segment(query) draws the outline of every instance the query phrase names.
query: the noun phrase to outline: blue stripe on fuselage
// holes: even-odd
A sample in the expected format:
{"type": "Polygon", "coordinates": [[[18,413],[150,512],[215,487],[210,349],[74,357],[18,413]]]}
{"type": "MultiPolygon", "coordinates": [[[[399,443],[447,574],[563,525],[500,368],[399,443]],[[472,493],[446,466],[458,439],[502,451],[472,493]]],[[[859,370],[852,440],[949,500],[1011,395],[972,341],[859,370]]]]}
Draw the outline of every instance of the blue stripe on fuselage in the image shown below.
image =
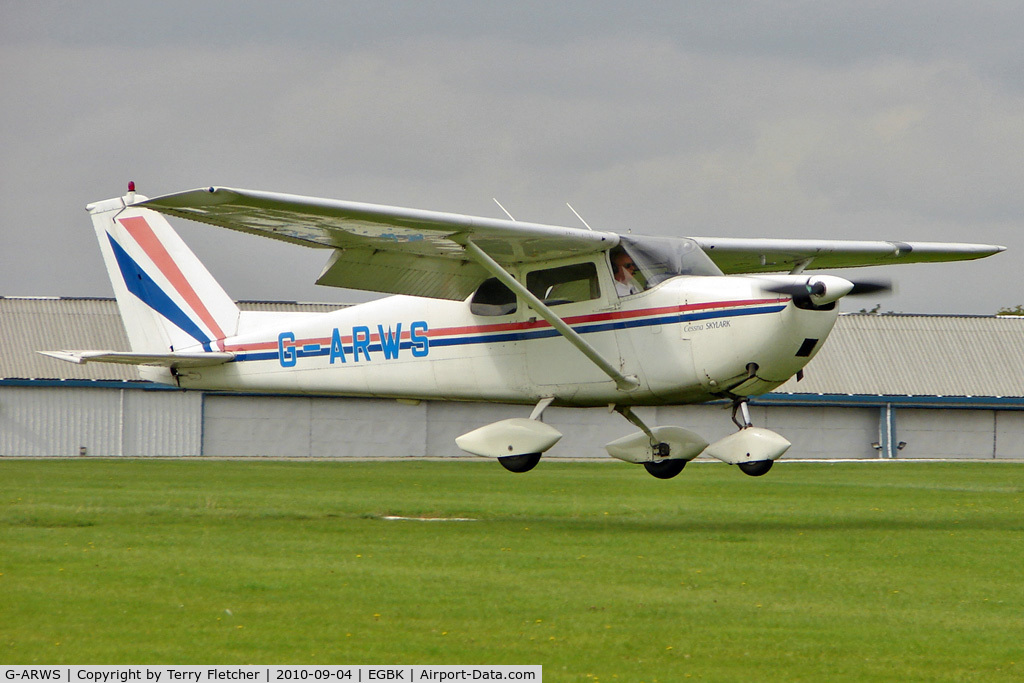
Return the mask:
{"type": "MultiPolygon", "coordinates": [[[[709,319],[755,315],[779,312],[785,308],[784,304],[757,307],[743,310],[725,310],[709,311],[687,314],[678,313],[652,318],[612,321],[573,326],[574,330],[580,334],[645,327],[666,324],[676,324],[709,319]]],[[[552,328],[545,328],[537,330],[502,333],[472,337],[459,337],[447,339],[431,339],[431,347],[452,346],[527,340],[557,337],[561,334],[552,328]]]]}
{"type": "MultiPolygon", "coordinates": [[[[622,329],[628,329],[667,324],[679,324],[719,318],[739,317],[781,312],[787,304],[772,304],[739,310],[731,309],[704,311],[689,313],[674,313],[658,317],[591,323],[573,326],[578,333],[585,334],[622,329]]],[[[445,338],[431,337],[429,343],[431,348],[533,340],[557,337],[561,334],[553,328],[547,327],[535,330],[476,334],[472,336],[466,336],[445,338]]],[[[279,352],[275,350],[237,354],[235,362],[247,361],[278,360],[279,352]]],[[[296,346],[292,348],[297,358],[303,358],[329,355],[329,348],[321,348],[317,351],[306,351],[304,347],[296,346]]],[[[370,352],[382,352],[382,345],[378,343],[367,346],[370,352]]],[[[412,341],[403,341],[400,348],[404,350],[413,347],[412,341]]],[[[352,355],[352,345],[344,346],[344,353],[352,355]]]]}

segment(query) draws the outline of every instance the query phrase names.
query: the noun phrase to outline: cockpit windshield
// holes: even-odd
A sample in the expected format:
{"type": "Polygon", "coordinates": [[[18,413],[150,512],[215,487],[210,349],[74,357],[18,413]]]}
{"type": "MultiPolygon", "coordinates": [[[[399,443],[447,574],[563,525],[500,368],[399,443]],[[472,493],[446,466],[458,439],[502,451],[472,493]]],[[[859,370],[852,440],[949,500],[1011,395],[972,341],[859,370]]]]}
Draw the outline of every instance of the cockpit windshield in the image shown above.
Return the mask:
{"type": "Polygon", "coordinates": [[[681,275],[720,276],[724,274],[705,253],[694,240],[686,238],[672,238],[620,235],[620,245],[614,249],[622,249],[631,257],[637,268],[633,277],[642,289],[648,289],[670,278],[681,275]]]}

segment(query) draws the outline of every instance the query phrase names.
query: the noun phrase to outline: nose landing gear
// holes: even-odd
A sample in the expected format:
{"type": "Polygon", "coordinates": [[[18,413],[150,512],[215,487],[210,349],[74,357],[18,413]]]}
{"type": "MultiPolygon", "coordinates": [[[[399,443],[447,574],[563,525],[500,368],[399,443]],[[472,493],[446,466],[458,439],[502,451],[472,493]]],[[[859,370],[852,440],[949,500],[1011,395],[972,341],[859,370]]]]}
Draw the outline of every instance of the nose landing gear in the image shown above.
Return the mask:
{"type": "Polygon", "coordinates": [[[773,460],[761,460],[763,461],[758,461],[742,463],[738,463],[738,466],[741,471],[749,476],[756,477],[762,476],[768,472],[772,467],[774,462],[773,460]]]}
{"type": "Polygon", "coordinates": [[[749,398],[733,398],[732,415],[732,420],[738,429],[742,430],[753,426],[750,416],[748,405],[749,398]],[[742,420],[737,420],[737,412],[740,413],[742,420]]]}
{"type": "Polygon", "coordinates": [[[753,426],[750,416],[747,397],[733,397],[732,419],[739,431],[712,444],[705,450],[706,454],[728,463],[738,465],[741,471],[750,476],[762,476],[770,470],[775,460],[780,457],[792,445],[785,438],[770,430],[753,426]]]}
{"type": "MultiPolygon", "coordinates": [[[[733,399],[732,420],[741,431],[753,427],[749,411],[748,400],[746,397],[733,399]],[[737,419],[737,412],[739,412],[741,419],[737,419]]],[[[772,467],[774,460],[761,460],[737,463],[740,470],[749,476],[756,477],[762,476],[768,472],[772,467]]]]}

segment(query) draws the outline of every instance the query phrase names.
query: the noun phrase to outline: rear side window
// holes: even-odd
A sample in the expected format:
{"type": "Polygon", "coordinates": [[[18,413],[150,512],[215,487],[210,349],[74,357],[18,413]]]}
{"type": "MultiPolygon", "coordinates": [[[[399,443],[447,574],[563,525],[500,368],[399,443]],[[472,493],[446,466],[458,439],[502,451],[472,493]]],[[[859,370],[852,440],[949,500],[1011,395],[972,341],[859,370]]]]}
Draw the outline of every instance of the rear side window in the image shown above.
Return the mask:
{"type": "Polygon", "coordinates": [[[558,305],[595,299],[600,297],[600,288],[595,263],[588,262],[530,272],[527,276],[527,289],[548,305],[558,305]]]}
{"type": "Polygon", "coordinates": [[[470,304],[471,313],[482,316],[499,316],[514,313],[517,309],[516,296],[508,287],[495,278],[489,278],[482,283],[472,297],[470,304]]]}

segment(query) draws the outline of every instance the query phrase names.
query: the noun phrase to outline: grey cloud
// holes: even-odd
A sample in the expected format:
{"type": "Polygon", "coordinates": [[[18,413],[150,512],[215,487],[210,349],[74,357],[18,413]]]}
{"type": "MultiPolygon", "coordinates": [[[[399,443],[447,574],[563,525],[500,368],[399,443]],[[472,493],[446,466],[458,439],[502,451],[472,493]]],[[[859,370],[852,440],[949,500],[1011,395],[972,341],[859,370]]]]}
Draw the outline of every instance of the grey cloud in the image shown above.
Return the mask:
{"type": "MultiPolygon", "coordinates": [[[[991,241],[1024,250],[1019,232],[1024,126],[1019,61],[1008,26],[1023,25],[1017,5],[934,3],[727,3],[557,4],[409,3],[177,3],[156,5],[100,2],[73,4],[47,16],[47,3],[9,5],[0,32],[0,74],[8,104],[0,112],[6,164],[0,171],[0,206],[9,227],[0,233],[0,294],[108,294],[108,290],[83,205],[119,193],[129,178],[151,195],[214,183],[497,216],[495,195],[519,218],[577,225],[563,203],[570,200],[594,226],[659,234],[846,237],[991,241]]],[[[325,255],[182,223],[186,238],[236,297],[345,300],[351,295],[311,285],[325,255]]],[[[920,268],[890,273],[908,281],[891,305],[902,310],[989,312],[1024,299],[1011,285],[981,297],[956,280],[961,275],[1013,282],[1015,255],[1005,254],[983,263],[936,267],[936,284],[920,268]]]]}

